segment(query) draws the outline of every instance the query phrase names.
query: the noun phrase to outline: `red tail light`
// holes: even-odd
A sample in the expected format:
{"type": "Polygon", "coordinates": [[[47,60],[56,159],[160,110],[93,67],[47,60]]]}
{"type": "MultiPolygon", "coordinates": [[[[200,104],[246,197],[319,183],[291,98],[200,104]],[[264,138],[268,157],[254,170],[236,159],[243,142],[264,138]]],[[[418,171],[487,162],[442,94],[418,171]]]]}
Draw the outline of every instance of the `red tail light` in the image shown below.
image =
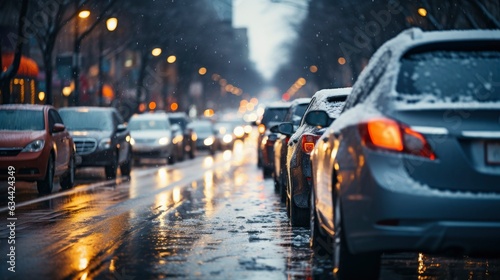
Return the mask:
{"type": "Polygon", "coordinates": [[[304,153],[309,154],[313,151],[316,141],[318,140],[320,136],[309,134],[304,134],[303,133],[302,138],[301,146],[304,153]]]}
{"type": "Polygon", "coordinates": [[[369,147],[375,149],[380,149],[410,154],[425,157],[434,160],[436,157],[425,137],[419,133],[406,126],[389,119],[374,119],[360,125],[360,130],[364,144],[369,147]]]}

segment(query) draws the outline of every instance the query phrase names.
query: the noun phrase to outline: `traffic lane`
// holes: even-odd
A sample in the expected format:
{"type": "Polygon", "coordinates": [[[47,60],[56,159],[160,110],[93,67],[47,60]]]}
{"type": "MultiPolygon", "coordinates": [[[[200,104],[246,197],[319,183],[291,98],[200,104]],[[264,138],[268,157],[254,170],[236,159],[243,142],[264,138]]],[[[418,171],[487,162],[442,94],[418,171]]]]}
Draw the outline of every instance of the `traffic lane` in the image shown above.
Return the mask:
{"type": "MultiPolygon", "coordinates": [[[[175,186],[191,181],[186,174],[182,174],[171,166],[157,168],[133,171],[131,181],[120,184],[105,185],[107,182],[83,186],[64,192],[36,198],[27,202],[19,203],[15,212],[16,222],[16,248],[17,258],[23,260],[17,264],[18,273],[13,278],[31,277],[35,275],[45,278],[53,278],[70,277],[81,270],[81,266],[97,258],[111,248],[105,244],[117,244],[121,242],[122,236],[133,230],[127,225],[130,215],[148,219],[152,212],[148,209],[157,194],[165,192],[167,196],[179,198],[173,190],[175,186]],[[75,254],[88,256],[89,258],[73,261],[75,254]],[[137,215],[138,208],[142,212],[137,215]],[[82,243],[89,245],[81,247],[82,243]]],[[[192,174],[195,170],[203,170],[201,164],[204,160],[198,159],[199,165],[194,164],[194,168],[180,169],[192,174]]],[[[4,241],[9,234],[8,229],[0,227],[0,236],[4,241]]],[[[7,242],[0,242],[1,252],[7,252],[7,242]]],[[[0,262],[0,268],[2,272],[7,271],[5,262],[0,262]]],[[[3,209],[0,219],[6,220],[7,210],[3,209]]]]}
{"type": "MultiPolygon", "coordinates": [[[[220,169],[205,172],[203,180],[190,185],[189,198],[180,207],[164,212],[153,219],[142,231],[131,234],[105,266],[93,277],[102,278],[124,277],[154,279],[170,278],[179,279],[281,279],[289,277],[302,279],[313,275],[308,230],[303,228],[290,229],[284,209],[273,190],[272,183],[262,179],[261,171],[252,164],[226,170],[220,169]]],[[[318,268],[316,274],[326,273],[327,278],[331,277],[331,270],[318,268]]]]}

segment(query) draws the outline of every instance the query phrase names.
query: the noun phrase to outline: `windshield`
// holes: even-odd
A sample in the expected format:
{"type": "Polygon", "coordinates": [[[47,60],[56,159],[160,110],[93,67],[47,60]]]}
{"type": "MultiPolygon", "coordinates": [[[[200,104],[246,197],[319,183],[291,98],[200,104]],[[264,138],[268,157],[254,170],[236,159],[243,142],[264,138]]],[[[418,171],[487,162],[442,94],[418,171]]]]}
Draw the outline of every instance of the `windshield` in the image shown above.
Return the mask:
{"type": "Polygon", "coordinates": [[[431,103],[438,102],[500,102],[500,77],[500,52],[487,51],[479,52],[437,51],[424,53],[411,55],[401,61],[402,65],[397,84],[398,100],[408,103],[427,102],[431,103]]]}
{"type": "Polygon", "coordinates": [[[193,129],[196,133],[201,134],[209,134],[213,133],[213,129],[211,124],[209,123],[192,123],[189,127],[193,129]]]}
{"type": "Polygon", "coordinates": [[[113,125],[111,113],[102,111],[87,111],[65,110],[60,110],[59,113],[64,123],[69,131],[109,131],[113,130],[113,125]]]}
{"type": "Polygon", "coordinates": [[[271,122],[282,122],[287,114],[288,108],[268,108],[265,112],[262,118],[261,123],[268,125],[270,121],[271,122]]]}
{"type": "Polygon", "coordinates": [[[128,126],[131,131],[146,130],[168,130],[169,128],[168,123],[164,120],[143,119],[134,119],[132,118],[129,123],[128,126]]]}
{"type": "Polygon", "coordinates": [[[187,123],[186,119],[182,118],[169,117],[170,123],[173,124],[178,124],[183,130],[186,127],[187,123]]]}
{"type": "Polygon", "coordinates": [[[0,130],[13,130],[22,131],[29,130],[31,131],[44,130],[45,128],[43,113],[43,111],[39,110],[0,110],[0,130]]]}

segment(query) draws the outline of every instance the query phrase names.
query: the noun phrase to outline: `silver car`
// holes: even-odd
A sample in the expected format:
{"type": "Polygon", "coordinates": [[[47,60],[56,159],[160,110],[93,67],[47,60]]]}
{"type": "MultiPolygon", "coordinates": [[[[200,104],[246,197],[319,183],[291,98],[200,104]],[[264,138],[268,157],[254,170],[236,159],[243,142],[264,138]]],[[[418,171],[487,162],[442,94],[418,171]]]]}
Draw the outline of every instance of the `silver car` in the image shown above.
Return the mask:
{"type": "MultiPolygon", "coordinates": [[[[323,249],[333,254],[334,270],[343,279],[376,279],[380,268],[380,256],[382,252],[412,251],[426,253],[452,252],[462,254],[500,253],[500,31],[484,30],[424,32],[418,29],[410,29],[384,44],[374,55],[357,80],[342,112],[317,142],[311,156],[313,168],[313,183],[311,221],[311,242],[315,253],[323,249]]],[[[315,114],[305,120],[312,125],[327,124],[327,115],[315,114]]]]}
{"type": "Polygon", "coordinates": [[[179,157],[179,152],[182,152],[182,134],[180,139],[176,139],[177,134],[173,131],[173,127],[170,123],[167,114],[161,113],[152,114],[148,113],[144,114],[133,115],[130,120],[128,126],[130,130],[133,155],[134,160],[137,165],[142,158],[162,158],[166,159],[168,164],[174,164],[179,157]],[[176,148],[176,144],[179,144],[180,150],[176,148]]]}

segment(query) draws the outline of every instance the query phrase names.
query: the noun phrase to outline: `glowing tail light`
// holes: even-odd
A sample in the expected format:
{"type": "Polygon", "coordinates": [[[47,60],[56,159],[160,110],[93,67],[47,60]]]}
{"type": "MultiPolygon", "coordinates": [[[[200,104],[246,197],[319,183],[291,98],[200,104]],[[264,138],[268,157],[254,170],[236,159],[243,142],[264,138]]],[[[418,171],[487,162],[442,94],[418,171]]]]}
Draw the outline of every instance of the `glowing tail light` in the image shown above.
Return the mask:
{"type": "Polygon", "coordinates": [[[309,154],[313,151],[316,141],[318,140],[320,136],[311,134],[303,134],[302,137],[301,146],[304,153],[309,154]]]}
{"type": "Polygon", "coordinates": [[[374,119],[360,125],[360,130],[363,141],[365,145],[373,149],[385,150],[415,155],[425,157],[434,160],[436,157],[425,137],[423,135],[416,131],[391,119],[385,119],[374,119]]]}

